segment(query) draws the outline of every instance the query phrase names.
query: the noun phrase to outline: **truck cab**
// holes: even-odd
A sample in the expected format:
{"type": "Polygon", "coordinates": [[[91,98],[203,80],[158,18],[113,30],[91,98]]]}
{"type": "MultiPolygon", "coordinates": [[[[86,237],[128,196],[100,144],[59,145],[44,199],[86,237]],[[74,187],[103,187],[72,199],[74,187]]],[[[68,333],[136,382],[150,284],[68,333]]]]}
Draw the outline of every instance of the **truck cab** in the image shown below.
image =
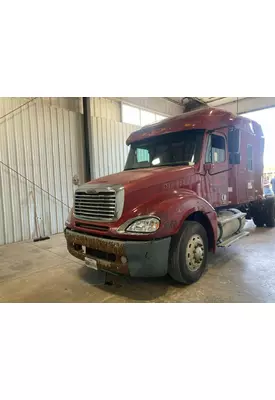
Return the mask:
{"type": "Polygon", "coordinates": [[[66,222],[65,235],[69,252],[78,258],[85,261],[87,266],[99,271],[141,277],[163,276],[169,274],[178,282],[189,284],[198,280],[206,268],[208,251],[215,252],[217,246],[227,247],[248,234],[244,229],[245,221],[252,218],[257,226],[275,226],[274,197],[264,200],[262,182],[263,168],[264,138],[260,125],[253,121],[218,109],[207,108],[182,114],[142,128],[132,133],[127,140],[129,151],[124,171],[88,182],[75,191],[74,206],[66,222]]]}

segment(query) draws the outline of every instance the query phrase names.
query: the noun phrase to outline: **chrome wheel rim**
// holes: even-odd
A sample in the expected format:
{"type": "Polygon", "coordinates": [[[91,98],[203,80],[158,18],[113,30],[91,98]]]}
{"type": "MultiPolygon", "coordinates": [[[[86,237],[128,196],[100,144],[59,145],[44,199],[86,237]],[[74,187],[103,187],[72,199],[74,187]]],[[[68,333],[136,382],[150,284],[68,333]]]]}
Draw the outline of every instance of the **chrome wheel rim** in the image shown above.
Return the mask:
{"type": "Polygon", "coordinates": [[[192,272],[194,272],[198,270],[202,265],[204,257],[204,244],[202,239],[200,235],[197,234],[192,236],[189,240],[187,244],[185,258],[186,256],[186,264],[188,269],[192,272]]]}

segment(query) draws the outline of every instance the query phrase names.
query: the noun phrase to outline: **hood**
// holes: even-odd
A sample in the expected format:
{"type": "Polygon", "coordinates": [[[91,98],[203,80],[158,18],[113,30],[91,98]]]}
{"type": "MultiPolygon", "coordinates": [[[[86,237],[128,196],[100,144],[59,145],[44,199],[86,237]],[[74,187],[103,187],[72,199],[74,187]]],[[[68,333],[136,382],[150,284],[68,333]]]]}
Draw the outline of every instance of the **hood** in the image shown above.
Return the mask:
{"type": "Polygon", "coordinates": [[[194,166],[172,166],[170,167],[158,167],[139,169],[123,171],[122,172],[110,175],[94,180],[88,183],[100,183],[108,185],[123,185],[125,188],[133,190],[139,190],[145,187],[153,186],[164,183],[179,179],[184,177],[184,175],[189,173],[193,170],[194,166]]]}

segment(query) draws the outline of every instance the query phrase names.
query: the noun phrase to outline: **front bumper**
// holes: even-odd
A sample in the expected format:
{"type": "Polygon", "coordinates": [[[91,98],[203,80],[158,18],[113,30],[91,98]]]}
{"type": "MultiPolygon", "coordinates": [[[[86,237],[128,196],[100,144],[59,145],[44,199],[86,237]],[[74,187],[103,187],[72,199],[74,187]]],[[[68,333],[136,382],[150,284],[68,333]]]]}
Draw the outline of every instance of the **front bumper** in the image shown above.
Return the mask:
{"type": "Polygon", "coordinates": [[[65,234],[68,251],[74,256],[84,261],[87,255],[96,260],[98,269],[108,272],[118,274],[129,275],[133,277],[149,277],[166,276],[168,269],[168,260],[171,237],[162,239],[147,241],[126,241],[109,239],[88,235],[65,228],[65,234]]]}

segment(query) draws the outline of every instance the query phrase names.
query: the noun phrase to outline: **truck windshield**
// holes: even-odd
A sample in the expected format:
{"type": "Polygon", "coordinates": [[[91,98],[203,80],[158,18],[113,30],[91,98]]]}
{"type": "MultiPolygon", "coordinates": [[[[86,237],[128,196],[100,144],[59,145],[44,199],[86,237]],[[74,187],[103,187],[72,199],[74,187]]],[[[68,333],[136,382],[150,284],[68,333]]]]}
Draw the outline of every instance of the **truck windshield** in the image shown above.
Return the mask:
{"type": "Polygon", "coordinates": [[[199,161],[202,145],[204,130],[191,130],[187,131],[171,133],[150,138],[146,140],[134,143],[131,146],[125,166],[125,170],[156,167],[179,165],[193,165],[199,161]]]}

